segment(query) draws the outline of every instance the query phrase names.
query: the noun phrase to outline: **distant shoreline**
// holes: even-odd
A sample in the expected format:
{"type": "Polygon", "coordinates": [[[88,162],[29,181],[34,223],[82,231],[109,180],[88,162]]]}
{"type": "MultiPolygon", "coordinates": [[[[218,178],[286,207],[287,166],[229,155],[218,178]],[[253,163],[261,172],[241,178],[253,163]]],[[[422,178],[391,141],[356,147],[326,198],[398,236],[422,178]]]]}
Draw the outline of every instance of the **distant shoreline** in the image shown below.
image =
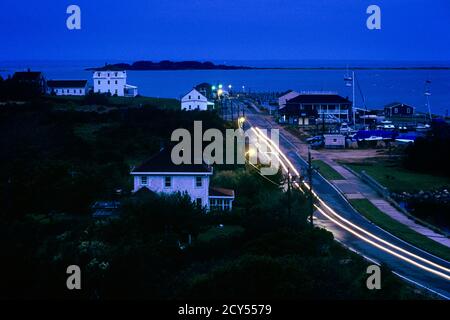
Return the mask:
{"type": "Polygon", "coordinates": [[[201,71],[208,70],[284,70],[288,71],[303,70],[318,70],[331,71],[350,70],[401,70],[450,70],[450,66],[368,66],[344,67],[320,66],[316,67],[312,66],[296,67],[260,67],[240,66],[217,64],[210,62],[187,61],[181,62],[163,61],[159,62],[145,61],[139,61],[131,64],[125,63],[106,64],[105,66],[99,67],[93,67],[87,68],[84,70],[93,71],[104,71],[109,70],[116,71],[120,70],[141,71],[188,71],[197,70],[201,71]]]}

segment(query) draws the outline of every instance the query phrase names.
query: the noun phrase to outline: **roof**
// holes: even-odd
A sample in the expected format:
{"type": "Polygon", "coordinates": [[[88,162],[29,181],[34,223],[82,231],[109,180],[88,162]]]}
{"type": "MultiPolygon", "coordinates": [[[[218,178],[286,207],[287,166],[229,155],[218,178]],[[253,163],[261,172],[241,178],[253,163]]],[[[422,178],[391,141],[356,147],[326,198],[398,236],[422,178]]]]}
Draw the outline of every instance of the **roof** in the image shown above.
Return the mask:
{"type": "Polygon", "coordinates": [[[193,91],[195,95],[199,95],[201,96],[205,99],[207,99],[206,97],[195,88],[192,88],[191,90],[182,96],[182,98],[183,98],[189,95],[190,93],[192,96],[193,91]]]}
{"type": "Polygon", "coordinates": [[[287,104],[294,104],[319,103],[342,104],[347,104],[351,103],[347,98],[343,98],[343,97],[336,94],[301,94],[296,97],[287,101],[287,104]]]}
{"type": "Polygon", "coordinates": [[[294,92],[293,90],[290,90],[283,92],[277,95],[277,98],[280,98],[290,93],[294,92]]]}
{"type": "Polygon", "coordinates": [[[13,76],[13,79],[20,80],[29,81],[40,80],[40,78],[42,74],[41,72],[26,71],[24,72],[15,72],[13,76]]]}
{"type": "Polygon", "coordinates": [[[167,149],[162,149],[156,154],[147,160],[139,166],[132,170],[132,174],[135,173],[180,173],[178,174],[187,173],[193,173],[212,174],[212,168],[205,164],[180,164],[178,165],[174,164],[171,158],[171,150],[167,149]]]}
{"type": "Polygon", "coordinates": [[[48,80],[47,82],[47,86],[53,88],[82,88],[86,87],[87,84],[87,80],[48,80]]]}
{"type": "Polygon", "coordinates": [[[398,102],[394,102],[389,104],[388,104],[384,107],[387,108],[391,108],[400,106],[404,106],[412,108],[415,108],[413,107],[403,103],[398,102]]]}
{"type": "Polygon", "coordinates": [[[212,197],[233,197],[234,199],[234,190],[230,189],[221,188],[217,187],[210,187],[209,190],[209,196],[212,197]]]}

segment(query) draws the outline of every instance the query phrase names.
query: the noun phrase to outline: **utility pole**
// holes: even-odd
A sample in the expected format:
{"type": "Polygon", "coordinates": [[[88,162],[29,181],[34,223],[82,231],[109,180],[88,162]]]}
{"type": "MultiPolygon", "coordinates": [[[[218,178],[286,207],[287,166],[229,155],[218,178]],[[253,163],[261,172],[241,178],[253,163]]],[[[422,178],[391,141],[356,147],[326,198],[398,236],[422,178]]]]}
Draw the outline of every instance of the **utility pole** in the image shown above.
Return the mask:
{"type": "Polygon", "coordinates": [[[288,216],[290,219],[291,215],[291,177],[290,170],[288,167],[288,216]]]}
{"type": "Polygon", "coordinates": [[[310,216],[310,220],[311,226],[314,226],[313,217],[314,210],[313,191],[313,187],[312,174],[313,170],[312,166],[311,153],[310,148],[308,148],[308,170],[309,190],[309,196],[310,216]]]}

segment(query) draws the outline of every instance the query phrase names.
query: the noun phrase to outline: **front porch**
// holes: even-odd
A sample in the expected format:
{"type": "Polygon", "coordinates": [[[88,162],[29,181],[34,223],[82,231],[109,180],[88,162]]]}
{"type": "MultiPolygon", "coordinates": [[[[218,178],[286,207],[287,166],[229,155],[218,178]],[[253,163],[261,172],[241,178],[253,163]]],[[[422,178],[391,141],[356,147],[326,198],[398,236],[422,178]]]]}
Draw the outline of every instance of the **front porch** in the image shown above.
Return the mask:
{"type": "Polygon", "coordinates": [[[210,187],[209,192],[209,210],[212,211],[231,211],[232,209],[232,204],[234,200],[235,196],[234,195],[234,190],[226,189],[222,188],[210,187]]]}

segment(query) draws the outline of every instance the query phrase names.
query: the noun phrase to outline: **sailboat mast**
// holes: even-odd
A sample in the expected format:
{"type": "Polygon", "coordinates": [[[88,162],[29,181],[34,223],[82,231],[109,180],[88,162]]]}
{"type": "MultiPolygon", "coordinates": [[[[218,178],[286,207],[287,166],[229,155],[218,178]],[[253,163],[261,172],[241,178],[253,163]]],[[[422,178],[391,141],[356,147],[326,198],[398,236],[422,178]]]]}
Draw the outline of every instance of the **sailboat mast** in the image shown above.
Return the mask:
{"type": "Polygon", "coordinates": [[[356,72],[352,71],[352,101],[353,117],[353,121],[355,127],[356,125],[356,111],[355,94],[355,73],[356,72]]]}

